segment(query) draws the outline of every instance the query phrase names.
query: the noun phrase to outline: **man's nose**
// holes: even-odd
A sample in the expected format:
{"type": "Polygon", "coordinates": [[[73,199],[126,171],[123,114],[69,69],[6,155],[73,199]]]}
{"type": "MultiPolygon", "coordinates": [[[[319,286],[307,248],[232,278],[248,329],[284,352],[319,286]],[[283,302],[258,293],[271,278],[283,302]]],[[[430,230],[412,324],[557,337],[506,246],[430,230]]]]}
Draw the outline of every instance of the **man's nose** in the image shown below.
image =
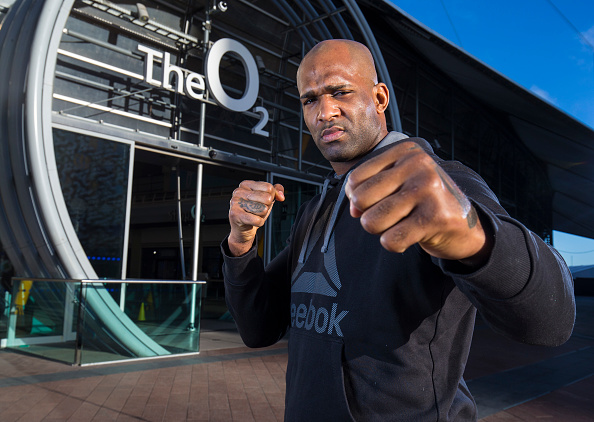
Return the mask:
{"type": "Polygon", "coordinates": [[[327,121],[332,119],[340,115],[340,109],[338,105],[332,96],[322,96],[319,101],[318,120],[323,121],[327,121]]]}

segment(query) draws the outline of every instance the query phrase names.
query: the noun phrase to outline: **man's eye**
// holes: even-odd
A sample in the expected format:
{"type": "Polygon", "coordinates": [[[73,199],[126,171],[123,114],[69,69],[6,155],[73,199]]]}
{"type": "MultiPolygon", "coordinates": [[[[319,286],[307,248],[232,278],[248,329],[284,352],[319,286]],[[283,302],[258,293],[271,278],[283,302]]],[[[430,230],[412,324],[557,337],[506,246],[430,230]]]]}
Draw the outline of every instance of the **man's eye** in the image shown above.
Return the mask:
{"type": "Polygon", "coordinates": [[[314,99],[312,98],[310,98],[303,101],[303,105],[305,106],[313,103],[314,101],[314,99]]]}
{"type": "Polygon", "coordinates": [[[333,96],[334,97],[345,95],[349,92],[343,91],[338,91],[334,93],[333,96]]]}

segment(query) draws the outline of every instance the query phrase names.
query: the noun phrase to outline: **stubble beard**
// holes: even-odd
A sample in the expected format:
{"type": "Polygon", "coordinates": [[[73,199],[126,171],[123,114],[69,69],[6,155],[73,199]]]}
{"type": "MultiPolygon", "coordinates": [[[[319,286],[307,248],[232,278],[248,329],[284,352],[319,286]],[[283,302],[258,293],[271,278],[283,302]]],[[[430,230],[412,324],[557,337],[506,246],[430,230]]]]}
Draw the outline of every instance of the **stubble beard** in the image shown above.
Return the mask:
{"type": "Polygon", "coordinates": [[[371,151],[372,147],[367,148],[361,137],[349,132],[345,133],[345,137],[341,139],[328,144],[321,143],[321,138],[319,141],[318,147],[323,156],[330,162],[345,163],[357,160],[364,156],[371,151]],[[324,146],[326,148],[320,148],[320,145],[324,146]]]}

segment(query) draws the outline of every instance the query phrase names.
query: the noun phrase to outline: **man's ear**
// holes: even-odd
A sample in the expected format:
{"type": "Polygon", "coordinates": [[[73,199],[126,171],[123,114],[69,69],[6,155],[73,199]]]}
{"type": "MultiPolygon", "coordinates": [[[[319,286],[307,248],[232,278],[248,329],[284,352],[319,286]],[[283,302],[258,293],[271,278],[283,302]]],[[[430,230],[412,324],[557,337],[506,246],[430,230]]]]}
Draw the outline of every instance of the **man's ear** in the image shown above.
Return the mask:
{"type": "Polygon", "coordinates": [[[389,103],[389,92],[387,87],[384,83],[380,82],[374,86],[373,91],[374,98],[377,112],[380,113],[384,113],[389,103]]]}

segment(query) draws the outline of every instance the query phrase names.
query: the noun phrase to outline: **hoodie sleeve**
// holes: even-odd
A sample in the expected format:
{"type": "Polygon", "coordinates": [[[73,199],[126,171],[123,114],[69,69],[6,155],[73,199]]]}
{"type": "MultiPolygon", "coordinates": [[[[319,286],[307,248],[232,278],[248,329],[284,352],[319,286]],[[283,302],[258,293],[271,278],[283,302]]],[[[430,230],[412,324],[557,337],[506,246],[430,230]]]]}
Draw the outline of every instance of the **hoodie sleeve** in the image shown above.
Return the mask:
{"type": "MultiPolygon", "coordinates": [[[[292,239],[295,235],[295,230],[305,211],[307,205],[303,204],[299,209],[285,248],[265,267],[263,261],[257,253],[256,242],[246,254],[235,258],[230,252],[227,238],[222,242],[221,247],[223,258],[223,273],[225,289],[225,298],[229,311],[234,319],[241,337],[245,344],[249,347],[264,347],[274,344],[284,336],[289,326],[290,320],[290,312],[292,239]]],[[[306,204],[311,205],[311,201],[306,204]]]]}
{"type": "Polygon", "coordinates": [[[434,259],[444,272],[453,278],[456,284],[475,306],[486,321],[494,330],[523,343],[553,346],[562,344],[571,336],[575,319],[575,306],[572,277],[566,264],[557,251],[520,223],[508,216],[484,182],[477,174],[467,169],[462,172],[459,162],[448,172],[473,203],[483,223],[491,227],[494,238],[493,250],[486,264],[480,268],[468,268],[456,261],[434,259]]]}
{"type": "Polygon", "coordinates": [[[224,260],[223,271],[225,290],[225,298],[230,312],[235,321],[243,341],[249,347],[265,347],[273,344],[282,338],[286,331],[289,323],[290,279],[287,275],[289,247],[285,248],[265,269],[262,259],[258,256],[255,244],[250,251],[239,257],[233,257],[229,251],[228,242],[226,238],[221,245],[224,260]]]}

